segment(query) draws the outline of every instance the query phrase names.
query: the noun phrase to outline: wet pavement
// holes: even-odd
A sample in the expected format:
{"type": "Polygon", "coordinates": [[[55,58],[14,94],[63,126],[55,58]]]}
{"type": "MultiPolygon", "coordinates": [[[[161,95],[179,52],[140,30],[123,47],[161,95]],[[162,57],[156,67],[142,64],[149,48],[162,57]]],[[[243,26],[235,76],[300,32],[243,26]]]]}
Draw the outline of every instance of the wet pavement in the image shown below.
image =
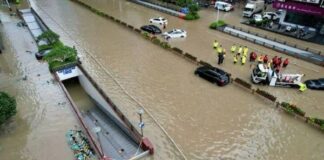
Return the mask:
{"type": "Polygon", "coordinates": [[[77,123],[71,110],[68,102],[59,86],[53,82],[53,76],[49,73],[47,64],[38,62],[33,54],[37,49],[29,31],[25,28],[16,27],[18,20],[16,17],[9,17],[7,13],[1,12],[1,19],[3,23],[0,27],[5,45],[5,49],[0,56],[0,90],[7,92],[11,95],[15,96],[17,101],[17,115],[0,128],[0,160],[25,160],[46,159],[50,160],[65,159],[73,159],[73,154],[65,140],[65,134],[67,130],[73,128],[77,123]],[[61,120],[64,116],[64,121],[61,120]]]}
{"type": "MultiPolygon", "coordinates": [[[[55,31],[60,34],[65,42],[76,46],[82,57],[83,64],[97,82],[112,99],[130,119],[135,126],[138,122],[137,110],[141,105],[148,110],[152,115],[161,124],[183,151],[188,159],[321,159],[324,146],[322,133],[289,116],[277,110],[270,104],[257,97],[250,94],[238,87],[231,85],[222,88],[213,85],[193,75],[196,66],[152,44],[136,34],[92,13],[76,4],[69,1],[42,1],[34,0],[33,4],[35,9],[49,26],[55,31]]],[[[189,37],[183,40],[171,41],[172,45],[180,46],[190,53],[215,64],[215,56],[211,47],[211,42],[216,38],[228,48],[233,42],[247,44],[252,48],[268,53],[275,54],[272,51],[206,28],[206,23],[200,23],[205,19],[191,22],[184,21],[122,0],[114,0],[104,1],[94,0],[91,4],[124,21],[138,27],[147,22],[148,18],[161,15],[169,19],[169,26],[183,26],[189,33],[189,37]]],[[[280,100],[294,101],[312,115],[323,116],[323,108],[319,107],[322,103],[320,100],[323,96],[320,92],[310,91],[300,95],[296,90],[291,89],[260,87],[280,96],[280,100]]],[[[171,144],[167,137],[150,117],[146,114],[144,118],[146,124],[144,135],[148,136],[156,147],[155,159],[180,159],[180,155],[171,144]]],[[[292,58],[292,63],[286,70],[290,72],[305,71],[308,77],[315,78],[323,74],[322,68],[312,64],[292,58]]],[[[231,63],[231,59],[227,58],[223,68],[234,74],[248,80],[250,69],[249,65],[243,66],[235,66],[231,63]]]]}

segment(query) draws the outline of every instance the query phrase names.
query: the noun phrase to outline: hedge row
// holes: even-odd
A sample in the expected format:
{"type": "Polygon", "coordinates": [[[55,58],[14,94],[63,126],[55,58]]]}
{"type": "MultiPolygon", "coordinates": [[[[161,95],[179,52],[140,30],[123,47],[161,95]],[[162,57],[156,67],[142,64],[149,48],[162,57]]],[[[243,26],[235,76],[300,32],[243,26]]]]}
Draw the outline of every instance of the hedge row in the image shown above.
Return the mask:
{"type": "Polygon", "coordinates": [[[281,105],[282,108],[287,112],[292,114],[294,113],[303,117],[304,117],[306,113],[301,109],[297,107],[297,106],[286,102],[282,102],[281,105]]]}

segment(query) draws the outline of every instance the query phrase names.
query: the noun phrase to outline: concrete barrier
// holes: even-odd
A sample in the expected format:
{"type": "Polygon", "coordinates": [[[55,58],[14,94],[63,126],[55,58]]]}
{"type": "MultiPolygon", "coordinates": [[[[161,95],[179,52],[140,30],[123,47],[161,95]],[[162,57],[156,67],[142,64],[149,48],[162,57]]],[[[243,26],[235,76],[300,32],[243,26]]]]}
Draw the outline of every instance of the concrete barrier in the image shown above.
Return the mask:
{"type": "Polygon", "coordinates": [[[252,85],[249,83],[239,78],[235,78],[234,81],[235,82],[240,85],[250,90],[252,89],[252,85]]]}
{"type": "Polygon", "coordinates": [[[185,53],[184,56],[190,60],[196,63],[197,63],[197,57],[194,56],[188,53],[185,53]]]}
{"type": "Polygon", "coordinates": [[[269,93],[265,91],[261,90],[258,88],[256,91],[256,93],[262,96],[267,99],[268,99],[273,102],[276,102],[277,97],[276,97],[269,93]]]}

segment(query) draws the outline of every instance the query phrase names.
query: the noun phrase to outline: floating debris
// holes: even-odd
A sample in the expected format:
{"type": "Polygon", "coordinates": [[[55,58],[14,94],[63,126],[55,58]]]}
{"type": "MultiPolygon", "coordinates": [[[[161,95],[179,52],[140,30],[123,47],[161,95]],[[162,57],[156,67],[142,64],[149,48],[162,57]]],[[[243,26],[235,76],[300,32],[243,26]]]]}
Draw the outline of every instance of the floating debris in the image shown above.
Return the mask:
{"type": "Polygon", "coordinates": [[[81,130],[69,130],[66,134],[67,143],[68,143],[71,149],[74,153],[74,158],[75,156],[76,160],[88,160],[93,159],[95,158],[94,153],[89,144],[89,142],[86,137],[82,132],[81,130]]]}

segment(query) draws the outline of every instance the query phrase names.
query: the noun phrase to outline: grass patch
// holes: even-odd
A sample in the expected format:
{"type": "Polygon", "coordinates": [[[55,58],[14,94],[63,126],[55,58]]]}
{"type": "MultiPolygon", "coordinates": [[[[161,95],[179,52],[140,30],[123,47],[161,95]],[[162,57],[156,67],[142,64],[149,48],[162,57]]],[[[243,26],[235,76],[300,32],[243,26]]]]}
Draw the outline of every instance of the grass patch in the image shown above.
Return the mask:
{"type": "Polygon", "coordinates": [[[221,20],[214,22],[210,24],[209,28],[213,29],[217,29],[218,27],[222,27],[226,25],[225,21],[221,20]]]}

